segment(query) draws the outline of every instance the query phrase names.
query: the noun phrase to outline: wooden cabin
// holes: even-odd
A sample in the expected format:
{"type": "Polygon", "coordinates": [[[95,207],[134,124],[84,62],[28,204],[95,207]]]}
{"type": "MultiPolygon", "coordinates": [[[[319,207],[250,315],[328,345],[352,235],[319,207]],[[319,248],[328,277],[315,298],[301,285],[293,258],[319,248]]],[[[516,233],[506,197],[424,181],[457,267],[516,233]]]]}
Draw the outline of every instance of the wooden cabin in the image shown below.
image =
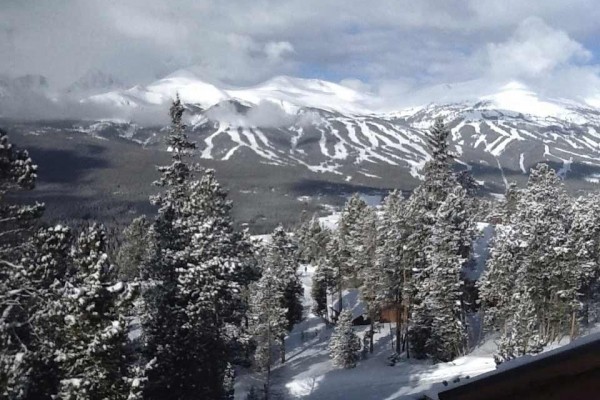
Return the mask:
{"type": "Polygon", "coordinates": [[[600,334],[594,334],[576,341],[564,347],[535,356],[525,356],[500,365],[498,370],[476,377],[471,380],[463,380],[460,385],[438,393],[438,399],[443,400],[500,400],[517,399],[540,400],[570,400],[600,398],[600,334]]]}
{"type": "Polygon", "coordinates": [[[393,304],[385,306],[381,309],[380,316],[380,322],[385,323],[389,323],[391,322],[396,323],[401,322],[399,323],[404,323],[406,319],[406,311],[404,305],[400,304],[393,304]]]}

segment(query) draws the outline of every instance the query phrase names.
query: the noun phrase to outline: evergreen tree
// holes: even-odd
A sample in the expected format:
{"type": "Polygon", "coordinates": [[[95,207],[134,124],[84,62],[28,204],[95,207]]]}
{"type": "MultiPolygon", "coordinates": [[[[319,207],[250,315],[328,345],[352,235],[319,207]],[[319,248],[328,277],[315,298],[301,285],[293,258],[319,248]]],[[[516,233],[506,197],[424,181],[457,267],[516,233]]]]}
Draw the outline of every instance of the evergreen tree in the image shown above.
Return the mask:
{"type": "Polygon", "coordinates": [[[528,352],[539,351],[542,345],[573,331],[574,318],[579,310],[580,264],[568,261],[574,259],[570,249],[578,247],[568,237],[572,219],[568,198],[562,183],[553,170],[544,163],[532,169],[527,188],[511,195],[514,205],[506,223],[509,227],[499,229],[494,241],[494,246],[481,287],[482,304],[486,313],[485,323],[502,331],[499,361],[528,352]]]}
{"type": "Polygon", "coordinates": [[[498,364],[529,353],[536,353],[542,350],[544,342],[540,335],[539,329],[540,325],[537,317],[536,307],[532,298],[528,292],[513,292],[511,305],[514,310],[507,320],[505,329],[500,339],[498,349],[498,353],[494,355],[495,362],[498,364]]]}
{"type": "Polygon", "coordinates": [[[573,205],[573,218],[566,244],[567,251],[563,256],[564,261],[567,265],[564,269],[563,281],[570,282],[569,287],[577,289],[574,291],[563,291],[561,294],[563,298],[570,298],[572,303],[571,337],[576,336],[579,331],[590,323],[590,308],[594,307],[597,301],[596,297],[599,292],[600,272],[600,196],[595,194],[579,198],[573,205]]]}
{"type": "Polygon", "coordinates": [[[331,235],[330,241],[326,244],[327,254],[324,260],[324,263],[329,273],[331,279],[332,285],[330,289],[331,292],[337,292],[338,298],[338,310],[337,310],[338,317],[343,308],[342,296],[344,287],[344,278],[343,249],[338,234],[335,233],[331,235]]]}
{"type": "Polygon", "coordinates": [[[29,396],[43,398],[53,393],[56,386],[56,377],[55,370],[52,366],[52,351],[43,335],[39,337],[41,322],[51,318],[48,302],[50,288],[56,278],[61,278],[62,269],[56,269],[48,265],[41,265],[39,258],[34,266],[29,259],[38,241],[36,237],[30,238],[31,234],[35,227],[37,219],[43,213],[43,205],[18,205],[9,203],[6,198],[8,193],[34,189],[36,181],[37,168],[26,151],[18,150],[9,142],[6,132],[0,129],[0,397],[11,399],[21,398],[29,396]]]}
{"type": "Polygon", "coordinates": [[[167,141],[173,158],[172,165],[158,168],[163,173],[157,184],[165,189],[152,200],[159,208],[157,217],[150,229],[152,237],[151,255],[142,269],[142,276],[145,280],[143,324],[145,341],[144,352],[148,360],[154,360],[153,368],[148,371],[145,397],[152,399],[224,398],[230,395],[228,386],[230,363],[234,356],[231,351],[241,327],[246,307],[243,289],[255,276],[253,248],[246,235],[234,231],[230,215],[231,204],[210,170],[204,172],[200,180],[195,180],[195,173],[200,169],[186,160],[196,146],[187,139],[182,118],[184,109],[178,98],[171,108],[172,128],[167,141]]]}
{"type": "Polygon", "coordinates": [[[347,202],[342,210],[337,232],[340,260],[342,264],[342,274],[345,280],[353,287],[358,287],[357,281],[360,269],[366,264],[368,255],[362,253],[363,246],[365,248],[366,233],[362,231],[363,225],[368,224],[365,222],[366,215],[369,211],[369,208],[365,201],[361,199],[358,193],[355,193],[347,202]]]}
{"type": "Polygon", "coordinates": [[[360,234],[354,241],[355,244],[352,250],[352,257],[356,266],[358,287],[361,298],[365,302],[367,314],[370,322],[370,329],[368,334],[369,340],[369,351],[373,353],[374,324],[379,315],[381,309],[380,296],[380,284],[383,274],[379,264],[375,263],[375,255],[377,247],[377,218],[374,209],[368,207],[363,210],[361,218],[357,221],[360,234]]]}
{"type": "MultiPolygon", "coordinates": [[[[267,246],[264,269],[271,269],[277,273],[281,278],[282,285],[281,290],[283,294],[281,306],[286,310],[286,331],[291,331],[294,325],[302,320],[303,316],[303,304],[302,304],[304,292],[298,273],[298,265],[295,258],[295,253],[296,249],[291,240],[281,226],[275,229],[267,246]]],[[[285,334],[280,335],[280,347],[281,363],[285,362],[285,334]]]]}
{"type": "Polygon", "coordinates": [[[462,285],[461,272],[466,260],[459,254],[462,243],[470,243],[472,229],[469,225],[471,222],[467,212],[469,205],[465,190],[457,186],[454,191],[448,196],[438,210],[436,223],[433,228],[430,242],[426,250],[428,262],[427,278],[420,282],[417,294],[419,306],[427,310],[422,314],[432,316],[427,327],[428,335],[424,351],[436,360],[443,361],[449,361],[464,353],[466,349],[466,328],[464,322],[462,302],[462,285]]]}
{"type": "MultiPolygon", "coordinates": [[[[429,139],[430,151],[432,156],[425,166],[424,171],[424,179],[420,186],[415,189],[406,204],[407,225],[408,233],[405,240],[403,259],[411,272],[409,289],[405,295],[406,302],[411,316],[410,327],[410,339],[414,351],[418,357],[424,357],[427,353],[427,343],[430,339],[431,331],[431,321],[437,316],[431,315],[431,309],[423,303],[424,296],[422,292],[427,286],[431,278],[431,257],[427,257],[427,250],[432,244],[433,231],[438,218],[438,211],[447,198],[460,184],[451,170],[450,157],[447,140],[450,132],[441,119],[437,119],[430,132],[429,139]]],[[[472,244],[466,239],[471,236],[466,232],[462,232],[454,254],[461,256],[466,259],[470,253],[472,244]]],[[[464,220],[471,220],[471,215],[465,215],[464,220]]]]}
{"type": "Polygon", "coordinates": [[[325,256],[326,245],[329,239],[329,232],[321,226],[317,218],[313,216],[313,218],[301,225],[295,234],[296,241],[298,244],[298,254],[300,260],[306,263],[315,263],[321,258],[325,256]]]}
{"type": "Polygon", "coordinates": [[[334,274],[325,258],[321,258],[318,263],[312,279],[311,296],[313,300],[313,313],[318,316],[325,318],[327,317],[327,292],[335,288],[334,274]]]}
{"type": "Polygon", "coordinates": [[[46,229],[40,229],[28,242],[20,264],[15,264],[2,260],[2,271],[0,281],[0,397],[8,399],[49,399],[58,392],[60,373],[56,359],[56,351],[62,342],[61,327],[64,323],[64,316],[62,304],[62,289],[67,278],[67,268],[70,263],[70,230],[62,226],[57,226],[46,229]]]}
{"type": "Polygon", "coordinates": [[[152,238],[150,235],[150,224],[144,215],[134,219],[131,223],[123,232],[123,241],[118,251],[116,260],[118,267],[120,278],[126,281],[130,281],[139,278],[141,265],[146,262],[150,255],[149,251],[152,247],[150,242],[152,238]]]}
{"type": "Polygon", "coordinates": [[[44,208],[43,204],[25,205],[10,204],[6,200],[6,195],[11,192],[16,192],[26,190],[32,190],[35,186],[37,175],[37,167],[33,162],[26,150],[17,150],[9,141],[6,132],[0,129],[0,256],[3,260],[14,261],[19,260],[20,252],[29,237],[37,219],[42,215],[44,208]]]}
{"type": "Polygon", "coordinates": [[[520,264],[524,255],[523,249],[520,245],[520,241],[517,235],[517,230],[511,225],[498,225],[495,229],[495,236],[491,245],[491,252],[486,264],[485,272],[478,283],[480,300],[482,301],[483,327],[485,331],[499,331],[504,330],[506,322],[509,318],[512,311],[510,307],[517,268],[520,264]]]}
{"type": "Polygon", "coordinates": [[[57,358],[61,371],[59,398],[67,400],[84,399],[128,399],[130,390],[127,379],[128,375],[128,363],[126,350],[127,340],[127,323],[125,319],[126,311],[131,295],[122,283],[116,281],[115,269],[109,262],[105,251],[106,239],[104,231],[96,226],[92,226],[80,235],[73,256],[73,275],[65,287],[65,316],[62,331],[63,339],[57,358]]]}
{"type": "Polygon", "coordinates": [[[330,355],[335,366],[346,368],[351,368],[355,367],[358,357],[358,351],[361,349],[360,340],[354,332],[352,328],[352,314],[350,310],[343,310],[339,317],[337,324],[331,337],[329,345],[330,355]]]}
{"type": "MultiPolygon", "coordinates": [[[[378,295],[380,303],[385,306],[392,306],[396,311],[396,353],[400,354],[401,350],[403,330],[400,321],[407,320],[408,315],[402,315],[402,305],[407,303],[406,295],[408,294],[408,288],[411,266],[404,261],[405,251],[405,242],[409,232],[401,192],[393,191],[384,199],[380,224],[378,228],[378,241],[379,245],[376,250],[376,264],[381,273],[378,283],[378,295]]],[[[403,328],[405,335],[407,327],[403,328]]]]}
{"type": "Polygon", "coordinates": [[[267,266],[263,271],[262,276],[258,282],[252,286],[252,297],[250,309],[252,331],[257,345],[255,356],[256,364],[259,370],[266,372],[264,387],[265,399],[269,399],[269,392],[271,376],[271,368],[274,362],[272,355],[273,346],[280,338],[285,336],[288,321],[286,308],[282,307],[284,296],[283,289],[286,285],[285,279],[280,274],[278,269],[267,266]]]}

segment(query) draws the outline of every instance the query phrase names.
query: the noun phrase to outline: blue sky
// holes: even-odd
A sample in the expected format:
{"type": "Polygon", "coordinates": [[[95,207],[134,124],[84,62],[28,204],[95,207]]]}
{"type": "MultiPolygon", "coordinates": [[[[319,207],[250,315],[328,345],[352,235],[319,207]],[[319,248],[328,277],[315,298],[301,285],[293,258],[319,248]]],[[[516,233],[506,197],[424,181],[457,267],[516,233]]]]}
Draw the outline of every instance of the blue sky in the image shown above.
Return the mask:
{"type": "Polygon", "coordinates": [[[93,68],[102,70],[129,84],[148,82],[180,68],[190,68],[207,80],[233,85],[250,85],[280,74],[330,80],[388,97],[435,96],[440,85],[471,82],[472,90],[483,90],[487,84],[518,80],[534,90],[548,95],[575,98],[593,98],[600,90],[599,66],[600,60],[600,8],[595,0],[462,0],[428,1],[381,0],[373,3],[360,0],[226,0],[181,0],[174,2],[163,0],[60,0],[49,2],[25,0],[1,0],[0,5],[0,73],[12,75],[43,74],[55,88],[65,87],[93,68]]]}

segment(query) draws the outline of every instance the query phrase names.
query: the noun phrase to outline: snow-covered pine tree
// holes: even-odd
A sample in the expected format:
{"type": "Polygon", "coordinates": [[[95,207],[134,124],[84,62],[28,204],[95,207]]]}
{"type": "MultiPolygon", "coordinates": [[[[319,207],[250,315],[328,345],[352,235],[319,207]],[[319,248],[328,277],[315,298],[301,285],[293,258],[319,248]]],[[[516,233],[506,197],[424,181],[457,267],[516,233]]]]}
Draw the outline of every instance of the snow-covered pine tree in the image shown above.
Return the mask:
{"type": "Polygon", "coordinates": [[[361,226],[367,212],[368,206],[366,202],[362,200],[359,194],[355,193],[346,203],[342,209],[337,231],[338,241],[340,248],[339,253],[341,257],[342,267],[342,272],[345,280],[353,287],[358,287],[357,282],[359,271],[364,263],[364,256],[361,256],[361,261],[354,258],[360,252],[359,248],[364,245],[365,236],[361,230],[361,226]]]}
{"type": "Polygon", "coordinates": [[[506,322],[505,328],[498,345],[498,353],[494,355],[494,359],[497,365],[504,362],[529,353],[536,353],[542,350],[544,342],[540,335],[539,328],[540,326],[534,301],[528,292],[515,291],[511,297],[511,305],[513,312],[506,322]]]}
{"type": "Polygon", "coordinates": [[[280,275],[280,270],[267,265],[263,270],[261,278],[254,284],[251,287],[252,294],[250,306],[250,312],[251,330],[257,345],[255,355],[255,362],[258,369],[265,372],[264,393],[264,398],[269,400],[269,392],[271,376],[271,367],[274,362],[272,355],[274,344],[280,341],[280,338],[285,336],[288,324],[287,317],[287,309],[281,306],[284,299],[283,288],[286,286],[285,277],[280,275]]]}
{"type": "Polygon", "coordinates": [[[152,247],[151,242],[152,238],[149,233],[150,223],[145,216],[141,216],[134,219],[127,228],[123,231],[123,239],[120,247],[117,253],[116,261],[120,278],[126,281],[130,281],[139,278],[140,267],[150,256],[149,251],[152,247]]]}
{"type": "Polygon", "coordinates": [[[88,399],[128,399],[131,390],[128,379],[129,367],[127,352],[127,308],[131,305],[132,293],[123,283],[118,281],[115,268],[111,265],[105,252],[106,240],[104,230],[94,224],[80,235],[73,253],[73,269],[71,277],[65,287],[64,295],[66,299],[63,303],[64,325],[61,330],[62,344],[57,350],[57,359],[61,372],[60,390],[57,397],[65,400],[88,399]]]}
{"type": "Polygon", "coordinates": [[[333,277],[326,260],[322,257],[317,264],[312,280],[311,295],[313,302],[312,312],[316,315],[325,318],[327,315],[327,295],[328,289],[333,285],[332,279],[333,277]]]}
{"type": "Polygon", "coordinates": [[[55,351],[62,341],[60,329],[64,324],[64,317],[62,308],[62,291],[66,278],[70,249],[70,230],[62,226],[56,226],[38,231],[26,244],[23,256],[17,265],[2,259],[2,272],[0,276],[0,397],[8,399],[47,399],[58,392],[60,374],[56,360],[55,351]]]}
{"type": "Polygon", "coordinates": [[[407,319],[407,315],[402,315],[404,310],[401,306],[405,301],[404,297],[408,292],[407,288],[412,266],[406,264],[404,259],[405,241],[408,234],[407,223],[401,192],[393,191],[384,199],[381,217],[377,232],[379,245],[376,250],[376,260],[377,268],[382,272],[377,284],[379,301],[384,306],[392,307],[396,312],[396,352],[400,354],[403,341],[402,336],[406,331],[407,327],[401,328],[401,321],[407,319]]]}
{"type": "Polygon", "coordinates": [[[146,280],[144,294],[144,310],[142,322],[145,340],[144,352],[148,360],[154,360],[153,368],[148,371],[145,397],[151,399],[174,398],[223,398],[229,396],[230,388],[225,381],[229,381],[230,361],[234,359],[231,349],[239,332],[247,306],[242,290],[255,276],[253,247],[246,234],[235,232],[230,215],[231,204],[226,198],[226,193],[217,182],[212,171],[205,171],[200,181],[194,175],[200,167],[185,160],[196,146],[188,140],[182,118],[184,108],[178,97],[171,107],[172,128],[167,141],[173,158],[172,165],[158,168],[163,173],[157,184],[165,189],[152,201],[159,206],[158,214],[150,229],[153,239],[150,259],[142,268],[142,277],[146,280]]]}
{"type": "Polygon", "coordinates": [[[34,189],[37,176],[37,165],[34,164],[26,150],[18,150],[10,143],[6,132],[0,129],[0,257],[5,260],[12,261],[18,261],[22,247],[29,237],[37,219],[42,215],[44,208],[43,204],[25,205],[10,204],[6,200],[6,193],[34,189]]]}
{"type": "MultiPolygon", "coordinates": [[[[419,306],[418,293],[423,285],[429,278],[429,263],[425,250],[431,241],[432,231],[436,221],[438,210],[450,192],[460,185],[451,170],[450,159],[447,140],[450,132],[441,119],[437,119],[430,132],[429,139],[430,150],[432,157],[424,167],[424,178],[422,183],[415,189],[406,203],[407,226],[408,232],[405,242],[403,257],[406,263],[411,269],[410,288],[405,295],[406,302],[411,316],[410,327],[410,340],[417,357],[422,357],[426,355],[426,345],[430,332],[430,322],[432,318],[427,308],[419,306]]],[[[456,248],[457,254],[468,253],[469,248],[456,248]]]]}
{"type": "Polygon", "coordinates": [[[337,293],[338,301],[338,307],[337,311],[338,317],[343,308],[342,296],[344,287],[344,278],[343,249],[341,245],[338,233],[334,232],[331,236],[329,241],[326,246],[327,251],[327,255],[324,260],[324,262],[330,272],[332,285],[330,289],[330,293],[337,293]]]}
{"type": "Polygon", "coordinates": [[[354,231],[354,235],[355,240],[350,241],[355,243],[352,249],[352,257],[354,262],[357,278],[359,292],[362,299],[365,302],[367,314],[370,321],[369,339],[369,351],[373,353],[374,322],[379,316],[381,310],[380,295],[380,284],[383,274],[379,264],[375,262],[375,257],[377,246],[377,217],[373,208],[368,207],[363,210],[361,218],[357,221],[359,229],[354,231]]]}
{"type": "Polygon", "coordinates": [[[343,310],[338,319],[337,324],[330,339],[329,346],[330,356],[334,365],[343,368],[354,368],[358,359],[358,352],[361,347],[360,340],[353,330],[352,325],[352,312],[349,310],[343,310]]]}
{"type": "Polygon", "coordinates": [[[34,323],[39,318],[44,318],[47,304],[43,294],[38,293],[38,289],[49,290],[49,282],[41,276],[54,276],[58,271],[39,269],[25,259],[31,255],[33,245],[31,235],[37,220],[43,211],[43,205],[18,205],[9,203],[6,198],[7,193],[34,189],[38,170],[26,151],[17,150],[9,141],[6,132],[0,129],[0,397],[17,398],[24,396],[41,396],[55,387],[56,380],[55,371],[44,363],[49,360],[48,346],[35,335],[38,328],[34,323]]]}
{"type": "Polygon", "coordinates": [[[305,223],[305,227],[300,230],[300,235],[297,239],[299,259],[306,263],[315,263],[321,258],[325,256],[326,245],[329,239],[329,232],[321,226],[315,215],[313,218],[305,223]]]}
{"type": "Polygon", "coordinates": [[[481,295],[487,324],[500,328],[502,333],[499,360],[504,360],[516,355],[539,350],[542,345],[572,331],[573,317],[578,309],[577,292],[579,267],[572,268],[572,264],[567,261],[570,252],[568,234],[572,219],[569,201],[562,183],[554,171],[545,164],[541,164],[532,169],[527,188],[516,193],[514,210],[506,222],[511,228],[498,228],[488,269],[481,284],[481,295]]]}
{"type": "Polygon", "coordinates": [[[432,230],[432,235],[427,248],[428,273],[426,279],[421,282],[417,294],[417,307],[426,309],[421,314],[432,317],[427,328],[429,336],[425,344],[425,352],[438,361],[449,361],[464,353],[466,349],[466,340],[467,336],[462,299],[463,295],[461,273],[466,260],[460,253],[460,249],[465,242],[470,243],[472,230],[468,210],[470,204],[467,199],[466,192],[462,187],[458,186],[448,196],[437,211],[436,222],[432,230]]]}
{"type": "Polygon", "coordinates": [[[517,269],[522,262],[524,251],[516,229],[511,224],[496,225],[494,238],[492,242],[490,255],[487,261],[485,270],[478,284],[481,309],[483,316],[483,329],[488,332],[504,330],[506,322],[510,317],[512,312],[510,307],[517,269]]]}
{"type": "Polygon", "coordinates": [[[573,310],[571,336],[576,336],[582,327],[587,327],[590,322],[590,317],[594,318],[595,316],[590,316],[590,310],[597,309],[600,280],[600,196],[594,194],[578,198],[573,207],[573,219],[567,240],[566,246],[568,250],[564,255],[565,262],[569,264],[564,270],[569,274],[563,278],[569,280],[576,279],[577,290],[573,293],[564,292],[563,296],[568,295],[572,296],[573,310]]]}
{"type": "MultiPolygon", "coordinates": [[[[296,248],[288,235],[287,235],[282,226],[278,226],[271,235],[271,239],[267,245],[266,255],[263,269],[272,269],[281,277],[281,281],[283,285],[281,289],[283,294],[281,307],[286,309],[286,331],[291,331],[294,325],[302,320],[303,316],[303,304],[302,304],[304,292],[298,273],[298,264],[295,256],[296,248]]],[[[281,363],[285,362],[285,335],[280,335],[280,349],[281,363]]]]}

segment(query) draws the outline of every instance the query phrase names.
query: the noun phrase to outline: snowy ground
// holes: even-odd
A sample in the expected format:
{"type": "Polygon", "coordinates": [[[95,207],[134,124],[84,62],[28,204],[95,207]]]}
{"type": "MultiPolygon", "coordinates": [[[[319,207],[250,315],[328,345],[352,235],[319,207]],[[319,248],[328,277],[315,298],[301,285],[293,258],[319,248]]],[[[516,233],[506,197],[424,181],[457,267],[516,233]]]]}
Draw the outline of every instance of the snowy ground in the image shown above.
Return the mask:
{"type": "MultiPolygon", "coordinates": [[[[274,368],[272,392],[277,394],[283,399],[342,399],[346,400],[361,399],[411,399],[416,394],[431,388],[435,384],[446,380],[450,381],[457,377],[472,376],[492,370],[495,366],[491,355],[496,348],[492,341],[477,349],[468,356],[460,358],[451,363],[433,365],[429,362],[412,360],[402,361],[392,367],[387,365],[387,358],[392,352],[392,335],[390,324],[382,324],[375,336],[375,352],[359,362],[356,368],[348,370],[340,370],[333,366],[329,357],[327,346],[332,329],[327,327],[323,320],[310,312],[312,301],[310,297],[311,280],[314,268],[308,265],[306,273],[301,266],[302,279],[305,290],[305,304],[307,318],[295,327],[286,341],[287,359],[285,365],[278,365],[274,368]]],[[[241,373],[236,384],[236,399],[243,400],[250,386],[254,384],[259,389],[262,385],[259,374],[241,373]]],[[[361,338],[368,327],[356,327],[361,338]]]]}
{"type": "MultiPolygon", "coordinates": [[[[394,324],[381,324],[375,335],[374,353],[361,360],[355,368],[346,370],[336,368],[331,363],[327,346],[333,328],[326,326],[325,321],[311,313],[312,301],[310,296],[314,266],[309,265],[299,267],[304,289],[304,297],[306,319],[295,327],[286,340],[287,362],[282,365],[276,365],[273,369],[271,393],[274,399],[381,400],[422,398],[424,393],[435,399],[438,392],[481,374],[492,371],[496,368],[493,358],[497,348],[493,338],[489,338],[476,347],[467,355],[448,363],[433,364],[429,361],[405,359],[389,367],[387,358],[393,353],[392,342],[394,324]]],[[[493,227],[486,224],[477,224],[482,236],[475,243],[476,261],[470,274],[476,279],[481,274],[487,255],[489,242],[493,235],[493,227]]],[[[244,400],[247,392],[253,384],[257,389],[262,387],[262,375],[241,370],[236,381],[235,399],[244,400]]],[[[344,291],[343,306],[352,308],[357,315],[362,308],[356,290],[344,291]]],[[[334,230],[339,219],[339,212],[320,219],[321,224],[334,230]]],[[[551,350],[569,343],[569,338],[550,345],[545,350],[551,350]]],[[[354,327],[361,339],[368,327],[354,327]]],[[[528,356],[513,361],[522,362],[528,356]]],[[[599,326],[591,331],[600,331],[599,326]]]]}

